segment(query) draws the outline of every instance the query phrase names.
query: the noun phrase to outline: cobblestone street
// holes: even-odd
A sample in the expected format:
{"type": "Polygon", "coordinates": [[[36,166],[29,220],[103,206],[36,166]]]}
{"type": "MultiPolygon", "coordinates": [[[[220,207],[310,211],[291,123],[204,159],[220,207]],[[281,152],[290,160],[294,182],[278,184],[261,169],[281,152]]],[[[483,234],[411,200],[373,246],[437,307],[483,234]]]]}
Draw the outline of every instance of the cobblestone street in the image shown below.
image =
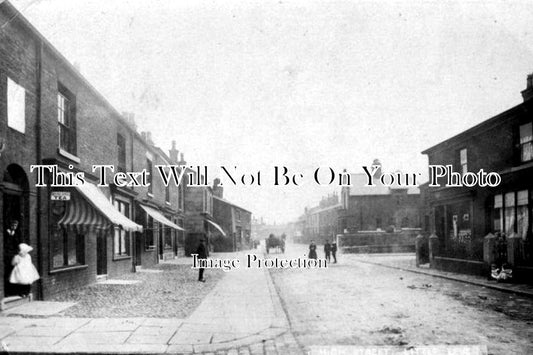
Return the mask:
{"type": "MultiPolygon", "coordinates": [[[[338,264],[330,264],[326,270],[271,270],[275,284],[288,313],[292,331],[299,343],[307,347],[314,345],[386,345],[407,347],[418,345],[486,345],[490,354],[533,354],[533,308],[531,299],[463,283],[393,269],[361,262],[358,255],[340,255],[338,264]]],[[[306,251],[304,246],[289,246],[287,253],[292,256],[300,255],[306,251]]]]}
{"type": "Polygon", "coordinates": [[[152,317],[156,316],[160,318],[184,318],[189,315],[195,310],[202,300],[215,286],[218,280],[223,277],[223,272],[219,270],[213,270],[209,272],[209,282],[203,283],[197,282],[197,271],[191,270],[190,265],[162,264],[143,272],[125,274],[118,280],[111,280],[107,283],[98,283],[56,295],[51,301],[76,302],[75,306],[68,308],[62,315],[70,317],[87,317],[91,318],[106,317],[152,317]]]}

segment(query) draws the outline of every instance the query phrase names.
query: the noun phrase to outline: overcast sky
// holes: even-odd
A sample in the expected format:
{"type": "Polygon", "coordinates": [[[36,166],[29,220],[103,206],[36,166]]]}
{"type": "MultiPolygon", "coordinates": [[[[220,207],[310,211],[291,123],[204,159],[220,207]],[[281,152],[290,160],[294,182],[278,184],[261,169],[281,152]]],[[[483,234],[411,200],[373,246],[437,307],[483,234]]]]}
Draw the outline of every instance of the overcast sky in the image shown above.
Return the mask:
{"type": "Polygon", "coordinates": [[[427,159],[421,151],[521,102],[520,91],[525,88],[527,74],[533,71],[533,4],[526,1],[456,2],[439,2],[257,1],[49,0],[12,0],[14,4],[69,61],[79,63],[82,74],[120,111],[134,111],[141,130],[150,130],[157,145],[167,151],[173,139],[189,164],[210,165],[212,173],[220,176],[218,166],[237,166],[241,172],[263,171],[263,186],[253,188],[225,186],[225,197],[270,221],[289,221],[301,214],[305,206],[315,205],[322,196],[340,189],[333,187],[318,187],[311,179],[315,167],[325,166],[357,172],[377,158],[381,160],[384,171],[422,172],[427,177],[427,159]],[[292,171],[303,172],[305,183],[300,187],[271,187],[273,165],[285,165],[292,171]]]}

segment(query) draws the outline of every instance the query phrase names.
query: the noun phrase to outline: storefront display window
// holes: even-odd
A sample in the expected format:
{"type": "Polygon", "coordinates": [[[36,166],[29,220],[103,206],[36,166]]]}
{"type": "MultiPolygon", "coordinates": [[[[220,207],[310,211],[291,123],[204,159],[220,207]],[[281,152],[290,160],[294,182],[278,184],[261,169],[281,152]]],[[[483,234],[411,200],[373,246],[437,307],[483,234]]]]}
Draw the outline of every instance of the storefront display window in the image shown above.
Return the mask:
{"type": "Polygon", "coordinates": [[[505,206],[505,231],[506,235],[509,235],[513,233],[515,229],[515,192],[505,193],[505,201],[504,199],[505,206]]]}

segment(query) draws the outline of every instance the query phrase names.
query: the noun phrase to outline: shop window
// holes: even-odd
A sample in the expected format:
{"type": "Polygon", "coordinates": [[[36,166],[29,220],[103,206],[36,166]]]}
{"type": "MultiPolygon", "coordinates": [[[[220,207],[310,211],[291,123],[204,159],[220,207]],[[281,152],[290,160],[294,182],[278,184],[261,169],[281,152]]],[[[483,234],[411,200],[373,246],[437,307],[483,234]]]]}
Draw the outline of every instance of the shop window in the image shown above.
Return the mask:
{"type": "Polygon", "coordinates": [[[164,228],[164,249],[172,249],[172,230],[170,227],[166,226],[164,228]]]}
{"type": "Polygon", "coordinates": [[[16,83],[8,77],[7,82],[7,119],[8,127],[12,128],[22,133],[25,133],[25,95],[26,93],[24,88],[16,83]]]}
{"type": "Polygon", "coordinates": [[[528,198],[528,191],[526,190],[516,192],[517,193],[517,232],[518,236],[525,240],[527,237],[529,230],[529,221],[528,198]]]}
{"type": "Polygon", "coordinates": [[[519,139],[520,150],[521,162],[525,162],[533,160],[533,125],[532,122],[519,126],[520,140],[519,139]]]}
{"type": "Polygon", "coordinates": [[[75,108],[73,96],[65,90],[60,87],[57,97],[57,115],[59,135],[59,148],[71,154],[76,155],[76,135],[75,108]]]}
{"type": "Polygon", "coordinates": [[[504,228],[503,227],[503,196],[501,195],[496,195],[494,198],[494,223],[493,228],[495,232],[502,232],[504,228]]]}
{"type": "Polygon", "coordinates": [[[51,227],[50,231],[51,255],[51,269],[57,269],[72,266],[81,265],[85,263],[85,237],[83,233],[78,232],[75,228],[59,226],[58,223],[63,216],[66,210],[66,201],[53,201],[51,205],[51,227]]]}
{"type": "Polygon", "coordinates": [[[154,237],[154,222],[152,217],[147,214],[147,222],[145,232],[145,248],[146,250],[150,250],[155,248],[154,237]]]}
{"type": "Polygon", "coordinates": [[[505,193],[504,205],[505,203],[504,209],[505,225],[504,223],[505,231],[506,235],[509,235],[515,231],[515,192],[505,193]]]}
{"type": "MultiPolygon", "coordinates": [[[[114,239],[114,256],[130,256],[130,239],[131,233],[119,228],[115,228],[114,239]]],[[[130,205],[123,201],[119,200],[115,200],[114,203],[115,207],[125,216],[128,218],[130,217],[130,205]]]]}

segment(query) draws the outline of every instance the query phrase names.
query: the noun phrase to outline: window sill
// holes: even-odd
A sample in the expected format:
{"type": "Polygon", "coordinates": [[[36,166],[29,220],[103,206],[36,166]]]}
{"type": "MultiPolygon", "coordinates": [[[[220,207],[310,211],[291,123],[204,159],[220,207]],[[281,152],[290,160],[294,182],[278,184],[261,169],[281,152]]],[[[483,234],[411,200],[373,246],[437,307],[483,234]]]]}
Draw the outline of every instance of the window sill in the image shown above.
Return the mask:
{"type": "Polygon", "coordinates": [[[73,266],[70,266],[56,269],[49,271],[49,274],[57,274],[65,272],[80,270],[89,268],[88,267],[88,265],[77,265],[73,266]]]}
{"type": "Polygon", "coordinates": [[[169,206],[171,206],[171,203],[167,201],[165,201],[165,204],[169,206]]]}
{"type": "Polygon", "coordinates": [[[76,156],[60,148],[58,148],[58,154],[69,159],[74,162],[79,164],[81,160],[76,156]]]}
{"type": "Polygon", "coordinates": [[[145,251],[148,252],[152,252],[156,250],[155,246],[152,247],[146,248],[145,247],[145,251]]]}
{"type": "Polygon", "coordinates": [[[152,198],[155,196],[152,194],[153,193],[147,192],[147,196],[151,198],[152,198]]]}
{"type": "Polygon", "coordinates": [[[121,261],[130,259],[133,258],[129,255],[120,256],[114,255],[113,257],[113,261],[121,261]]]}

